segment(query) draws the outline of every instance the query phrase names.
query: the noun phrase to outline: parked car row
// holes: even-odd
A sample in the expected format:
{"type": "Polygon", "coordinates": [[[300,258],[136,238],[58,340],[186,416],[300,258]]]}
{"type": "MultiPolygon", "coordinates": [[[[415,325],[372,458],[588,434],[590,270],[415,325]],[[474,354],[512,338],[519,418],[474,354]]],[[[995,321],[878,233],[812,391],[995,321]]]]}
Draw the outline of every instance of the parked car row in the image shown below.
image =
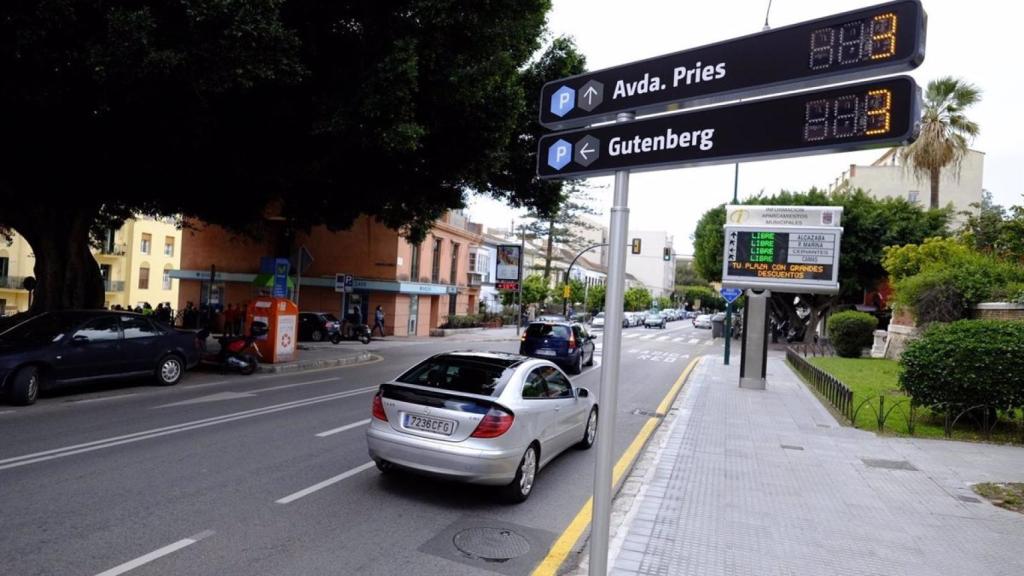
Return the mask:
{"type": "MultiPolygon", "coordinates": [[[[640,326],[664,328],[666,323],[695,316],[695,313],[687,311],[683,309],[664,309],[662,310],[640,311],[628,311],[623,313],[622,327],[627,328],[640,326]]],[[[606,321],[606,317],[604,312],[598,312],[591,321],[590,328],[597,330],[604,329],[606,321]]]]}
{"type": "Polygon", "coordinates": [[[41,390],[94,381],[150,376],[158,385],[176,385],[187,371],[200,362],[200,350],[195,333],[181,330],[158,323],[141,314],[99,310],[68,310],[41,314],[21,322],[0,334],[0,393],[14,404],[27,405],[35,402],[41,390]]]}

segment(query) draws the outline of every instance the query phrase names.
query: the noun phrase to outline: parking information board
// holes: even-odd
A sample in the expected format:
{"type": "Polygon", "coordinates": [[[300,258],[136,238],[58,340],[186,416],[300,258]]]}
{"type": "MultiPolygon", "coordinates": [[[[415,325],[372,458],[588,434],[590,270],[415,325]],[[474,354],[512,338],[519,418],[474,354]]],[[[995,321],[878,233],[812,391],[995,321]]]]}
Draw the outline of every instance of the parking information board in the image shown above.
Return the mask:
{"type": "Polygon", "coordinates": [[[618,112],[656,113],[692,106],[754,96],[830,83],[836,83],[908,71],[917,67],[924,59],[926,15],[919,1],[905,0],[884,4],[770,30],[726,41],[550,82],[541,91],[540,124],[552,129],[562,129],[613,120],[618,112]]]}
{"type": "Polygon", "coordinates": [[[545,135],[539,140],[538,173],[541,178],[574,178],[586,175],[609,174],[621,169],[646,170],[817,154],[906,144],[914,139],[920,114],[920,92],[912,77],[900,76],[876,81],[671,115],[666,115],[586,129],[545,135]]]}
{"type": "Polygon", "coordinates": [[[725,257],[722,284],[728,287],[771,289],[789,292],[834,293],[838,291],[838,270],[842,227],[751,227],[725,226],[725,257]]]}

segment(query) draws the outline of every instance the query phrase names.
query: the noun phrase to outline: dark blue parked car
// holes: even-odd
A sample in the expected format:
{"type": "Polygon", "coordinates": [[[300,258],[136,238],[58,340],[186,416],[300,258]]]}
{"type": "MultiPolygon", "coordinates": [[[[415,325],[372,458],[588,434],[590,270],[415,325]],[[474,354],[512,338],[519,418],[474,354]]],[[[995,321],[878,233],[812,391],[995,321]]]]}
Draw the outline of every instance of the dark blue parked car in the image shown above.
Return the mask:
{"type": "Polygon", "coordinates": [[[583,366],[593,366],[595,349],[594,339],[581,324],[565,322],[534,322],[529,325],[521,339],[520,354],[549,360],[561,366],[571,373],[576,374],[581,372],[583,366]]]}
{"type": "Polygon", "coordinates": [[[45,313],[27,320],[0,334],[0,391],[13,403],[23,405],[34,403],[41,388],[89,381],[142,376],[153,376],[159,385],[172,385],[180,381],[186,370],[198,364],[199,358],[195,334],[159,324],[140,314],[94,310],[71,310],[45,313]]]}

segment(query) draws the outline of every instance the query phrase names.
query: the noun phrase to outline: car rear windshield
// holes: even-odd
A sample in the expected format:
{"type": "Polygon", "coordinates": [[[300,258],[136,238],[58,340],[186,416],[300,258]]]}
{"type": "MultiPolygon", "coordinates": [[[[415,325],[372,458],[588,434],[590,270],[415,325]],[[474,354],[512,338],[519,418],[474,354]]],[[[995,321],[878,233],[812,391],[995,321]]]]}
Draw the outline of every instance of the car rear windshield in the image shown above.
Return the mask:
{"type": "Polygon", "coordinates": [[[566,339],[570,338],[570,330],[566,325],[548,324],[531,324],[526,331],[526,337],[531,338],[541,338],[551,336],[566,339]]]}
{"type": "Polygon", "coordinates": [[[325,313],[320,316],[326,321],[334,322],[338,321],[337,317],[330,313],[325,313]]]}
{"type": "Polygon", "coordinates": [[[514,370],[510,367],[503,366],[461,357],[442,356],[429,359],[419,364],[397,378],[399,382],[441,389],[448,391],[475,394],[495,397],[499,396],[509,375],[514,370]]]}

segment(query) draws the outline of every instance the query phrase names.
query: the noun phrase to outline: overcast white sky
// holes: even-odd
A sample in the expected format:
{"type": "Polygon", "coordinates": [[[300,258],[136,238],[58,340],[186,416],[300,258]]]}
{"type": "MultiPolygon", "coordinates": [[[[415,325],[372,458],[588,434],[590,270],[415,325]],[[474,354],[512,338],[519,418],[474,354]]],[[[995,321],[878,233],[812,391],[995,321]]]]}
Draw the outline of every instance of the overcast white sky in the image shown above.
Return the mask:
{"type": "MultiPolygon", "coordinates": [[[[1024,202],[1024,123],[1021,112],[1024,101],[1024,74],[1021,17],[1024,10],[1017,3],[992,0],[925,0],[923,4],[928,16],[926,56],[922,66],[910,73],[922,87],[930,80],[943,75],[959,76],[983,89],[983,100],[967,112],[982,129],[972,147],[985,153],[984,188],[992,192],[996,203],[1007,206],[1024,202]]],[[[548,26],[553,34],[573,36],[591,71],[757,32],[763,27],[768,0],[661,0],[554,0],[548,26]]],[[[707,210],[732,198],[734,167],[730,165],[631,174],[629,202],[631,230],[666,230],[674,236],[676,253],[692,253],[691,235],[700,216],[707,210]]],[[[782,189],[805,190],[813,186],[826,187],[852,164],[868,164],[882,153],[878,150],[741,164],[739,170],[739,197],[744,198],[765,190],[769,195],[782,189]]],[[[777,27],[881,3],[868,0],[773,0],[768,24],[777,27]]],[[[468,211],[474,220],[489,226],[507,226],[513,214],[506,205],[474,197],[468,211]]],[[[605,189],[595,194],[595,208],[602,212],[599,220],[606,224],[611,201],[611,177],[590,178],[589,182],[605,189]]]]}

